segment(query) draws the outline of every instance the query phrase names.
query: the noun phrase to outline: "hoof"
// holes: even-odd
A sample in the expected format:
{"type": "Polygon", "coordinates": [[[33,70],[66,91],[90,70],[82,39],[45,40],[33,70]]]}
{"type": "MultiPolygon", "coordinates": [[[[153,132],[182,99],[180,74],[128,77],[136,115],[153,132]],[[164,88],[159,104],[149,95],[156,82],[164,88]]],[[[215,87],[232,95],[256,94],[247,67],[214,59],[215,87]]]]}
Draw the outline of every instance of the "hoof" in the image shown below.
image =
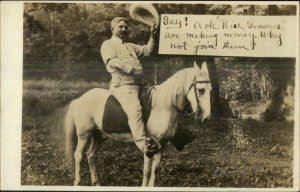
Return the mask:
{"type": "Polygon", "coordinates": [[[100,184],[97,180],[97,182],[93,182],[92,185],[93,186],[100,186],[100,184]]]}

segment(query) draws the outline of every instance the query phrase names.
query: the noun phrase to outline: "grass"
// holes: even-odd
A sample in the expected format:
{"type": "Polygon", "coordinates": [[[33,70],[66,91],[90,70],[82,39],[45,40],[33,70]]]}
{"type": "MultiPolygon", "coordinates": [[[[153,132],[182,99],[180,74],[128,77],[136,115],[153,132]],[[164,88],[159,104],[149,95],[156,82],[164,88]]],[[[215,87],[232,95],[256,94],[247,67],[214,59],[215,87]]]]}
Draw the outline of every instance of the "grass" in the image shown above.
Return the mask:
{"type": "MultiPolygon", "coordinates": [[[[264,122],[253,119],[226,119],[220,118],[211,120],[195,127],[191,126],[190,119],[181,119],[182,123],[196,134],[196,139],[181,152],[177,152],[173,146],[167,145],[157,177],[157,186],[168,187],[286,187],[292,187],[293,129],[294,125],[292,121],[264,122]]],[[[107,85],[94,82],[89,83],[82,81],[54,81],[45,79],[40,81],[24,81],[23,115],[21,185],[72,185],[74,178],[74,172],[65,161],[64,154],[63,118],[69,102],[89,89],[96,87],[106,87],[107,85]]],[[[101,184],[105,186],[140,186],[142,179],[142,156],[134,144],[125,144],[108,140],[103,145],[97,155],[97,168],[101,184]]],[[[82,176],[84,185],[90,185],[90,177],[86,159],[82,164],[83,171],[82,176]]]]}

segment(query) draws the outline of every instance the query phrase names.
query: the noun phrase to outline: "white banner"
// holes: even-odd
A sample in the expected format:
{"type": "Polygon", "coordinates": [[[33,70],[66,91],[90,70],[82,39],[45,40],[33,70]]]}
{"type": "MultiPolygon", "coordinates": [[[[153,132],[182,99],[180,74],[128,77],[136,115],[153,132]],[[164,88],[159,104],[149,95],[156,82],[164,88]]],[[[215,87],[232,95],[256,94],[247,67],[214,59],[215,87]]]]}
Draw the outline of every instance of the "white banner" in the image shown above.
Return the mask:
{"type": "Polygon", "coordinates": [[[206,55],[229,56],[265,57],[296,57],[296,34],[297,36],[296,23],[297,19],[296,16],[243,16],[221,15],[189,15],[167,14],[161,14],[161,21],[160,39],[159,50],[159,54],[192,55],[206,55]]]}

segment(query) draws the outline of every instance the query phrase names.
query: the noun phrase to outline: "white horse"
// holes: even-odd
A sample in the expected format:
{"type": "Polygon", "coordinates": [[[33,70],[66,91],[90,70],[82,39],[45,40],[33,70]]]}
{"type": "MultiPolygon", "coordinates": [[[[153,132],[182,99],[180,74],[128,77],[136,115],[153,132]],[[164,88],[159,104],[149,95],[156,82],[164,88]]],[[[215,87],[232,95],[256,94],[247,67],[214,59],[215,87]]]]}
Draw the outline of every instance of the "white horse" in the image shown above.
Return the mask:
{"type": "MultiPolygon", "coordinates": [[[[152,109],[147,124],[147,129],[150,135],[154,136],[162,145],[161,150],[151,158],[144,155],[144,165],[142,186],[154,186],[155,178],[157,171],[161,161],[161,153],[167,143],[174,135],[177,129],[179,112],[182,111],[188,101],[192,109],[196,116],[203,120],[210,117],[211,108],[210,101],[211,84],[209,78],[207,67],[205,61],[200,68],[195,62],[193,67],[184,69],[176,73],[161,85],[157,85],[152,91],[152,109]]],[[[119,141],[133,141],[131,133],[107,133],[103,131],[102,124],[104,109],[107,99],[110,94],[108,90],[99,88],[95,88],[87,92],[79,98],[72,101],[67,112],[65,122],[66,144],[66,151],[71,159],[75,158],[75,178],[74,185],[79,185],[80,181],[80,166],[83,151],[90,138],[91,142],[87,154],[88,161],[91,177],[92,185],[99,185],[94,158],[97,145],[101,144],[107,137],[119,141]],[[92,131],[99,129],[102,133],[103,139],[96,138],[92,131]]]]}

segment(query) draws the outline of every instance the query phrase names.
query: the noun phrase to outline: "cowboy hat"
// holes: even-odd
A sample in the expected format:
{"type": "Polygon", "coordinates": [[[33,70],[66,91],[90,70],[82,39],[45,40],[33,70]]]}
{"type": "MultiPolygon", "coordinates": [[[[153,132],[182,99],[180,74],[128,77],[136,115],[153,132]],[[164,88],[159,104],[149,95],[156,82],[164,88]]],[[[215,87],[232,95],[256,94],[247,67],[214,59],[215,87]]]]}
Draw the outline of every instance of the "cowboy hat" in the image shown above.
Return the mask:
{"type": "Polygon", "coordinates": [[[152,27],[155,23],[158,27],[159,23],[159,16],[155,8],[152,4],[132,4],[129,11],[131,17],[136,20],[141,22],[152,27]]]}

